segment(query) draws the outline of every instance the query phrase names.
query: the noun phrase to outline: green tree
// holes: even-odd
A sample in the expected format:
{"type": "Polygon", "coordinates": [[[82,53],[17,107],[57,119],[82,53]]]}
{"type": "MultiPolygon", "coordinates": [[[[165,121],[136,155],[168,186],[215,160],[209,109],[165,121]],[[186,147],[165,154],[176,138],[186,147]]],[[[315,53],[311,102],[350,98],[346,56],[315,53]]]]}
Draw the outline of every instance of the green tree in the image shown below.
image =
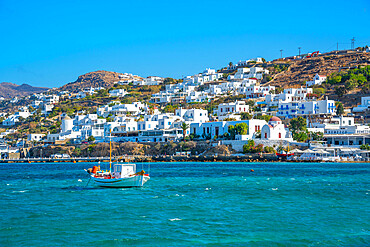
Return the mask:
{"type": "Polygon", "coordinates": [[[184,122],[183,122],[181,126],[181,127],[183,131],[183,138],[185,142],[186,133],[186,131],[189,127],[189,124],[188,124],[184,122]]]}
{"type": "Polygon", "coordinates": [[[95,137],[93,136],[89,136],[88,139],[89,142],[91,142],[95,141],[95,137]]]}
{"type": "Polygon", "coordinates": [[[335,94],[339,96],[340,97],[342,97],[346,92],[346,91],[345,87],[341,86],[336,86],[335,89],[335,94]]]}
{"type": "Polygon", "coordinates": [[[323,88],[313,88],[313,93],[318,95],[322,95],[326,93],[324,92],[327,91],[323,88]]]}
{"type": "Polygon", "coordinates": [[[258,144],[256,147],[255,144],[254,140],[249,140],[247,144],[243,145],[243,153],[259,153],[264,151],[264,149],[263,144],[258,144]]]}
{"type": "Polygon", "coordinates": [[[310,132],[310,137],[311,135],[312,140],[318,141],[322,141],[323,139],[323,132],[310,132]]]}
{"type": "Polygon", "coordinates": [[[306,142],[304,141],[308,140],[308,136],[307,132],[295,132],[297,133],[293,133],[293,139],[299,142],[306,142]]]}
{"type": "Polygon", "coordinates": [[[249,113],[245,112],[242,112],[241,115],[241,120],[249,120],[253,118],[253,115],[249,113]]]}
{"type": "Polygon", "coordinates": [[[231,125],[228,126],[228,130],[230,138],[230,139],[235,140],[235,136],[238,135],[247,135],[249,131],[249,127],[248,124],[244,123],[237,123],[239,124],[235,124],[235,126],[231,125]]]}
{"type": "Polygon", "coordinates": [[[344,114],[344,108],[342,103],[340,101],[337,106],[337,110],[336,114],[339,116],[344,114]]]}
{"type": "Polygon", "coordinates": [[[295,118],[291,119],[290,124],[291,130],[294,132],[305,131],[307,130],[306,123],[306,119],[302,117],[297,117],[299,118],[295,118]]]}
{"type": "Polygon", "coordinates": [[[249,127],[247,123],[239,123],[235,125],[236,133],[240,135],[247,135],[249,131],[249,127]]]}

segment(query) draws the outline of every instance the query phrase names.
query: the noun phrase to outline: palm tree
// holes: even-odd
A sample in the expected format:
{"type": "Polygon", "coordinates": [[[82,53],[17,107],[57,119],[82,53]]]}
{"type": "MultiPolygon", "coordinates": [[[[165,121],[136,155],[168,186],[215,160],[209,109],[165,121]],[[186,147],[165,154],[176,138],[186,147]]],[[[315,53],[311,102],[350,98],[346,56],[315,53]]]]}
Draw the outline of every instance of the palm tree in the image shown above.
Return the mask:
{"type": "Polygon", "coordinates": [[[186,133],[186,131],[189,127],[189,124],[188,124],[185,122],[183,122],[181,126],[181,127],[183,131],[183,138],[185,142],[186,133]]]}

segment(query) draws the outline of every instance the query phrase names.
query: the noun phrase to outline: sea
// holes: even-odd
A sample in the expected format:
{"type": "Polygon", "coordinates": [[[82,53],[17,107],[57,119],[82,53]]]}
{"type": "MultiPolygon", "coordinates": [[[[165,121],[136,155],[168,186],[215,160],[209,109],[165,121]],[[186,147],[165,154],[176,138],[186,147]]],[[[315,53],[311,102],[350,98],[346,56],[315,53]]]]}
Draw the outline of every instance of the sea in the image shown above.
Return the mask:
{"type": "MultiPolygon", "coordinates": [[[[151,179],[141,188],[127,188],[111,189],[95,187],[84,170],[95,164],[91,163],[62,163],[0,164],[0,246],[370,246],[370,163],[209,163],[188,163],[151,163],[137,164],[138,168],[150,173],[151,179]]],[[[109,165],[101,163],[101,167],[106,170],[109,165]]]]}

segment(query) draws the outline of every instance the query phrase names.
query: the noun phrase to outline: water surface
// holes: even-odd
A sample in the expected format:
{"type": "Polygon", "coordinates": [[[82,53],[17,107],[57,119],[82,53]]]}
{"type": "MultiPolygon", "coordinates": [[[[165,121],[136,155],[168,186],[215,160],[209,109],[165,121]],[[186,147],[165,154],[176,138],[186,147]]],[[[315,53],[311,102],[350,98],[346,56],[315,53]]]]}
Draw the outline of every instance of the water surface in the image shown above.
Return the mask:
{"type": "MultiPolygon", "coordinates": [[[[202,246],[206,245],[229,246],[370,246],[369,182],[370,176],[370,164],[325,164],[283,163],[150,163],[151,180],[141,188],[119,189],[106,189],[94,187],[92,183],[85,187],[89,178],[83,169],[90,167],[91,163],[54,163],[50,164],[0,164],[0,190],[2,196],[0,200],[0,246],[182,246],[202,246]]],[[[148,164],[144,164],[144,168],[148,172],[148,164]]]]}

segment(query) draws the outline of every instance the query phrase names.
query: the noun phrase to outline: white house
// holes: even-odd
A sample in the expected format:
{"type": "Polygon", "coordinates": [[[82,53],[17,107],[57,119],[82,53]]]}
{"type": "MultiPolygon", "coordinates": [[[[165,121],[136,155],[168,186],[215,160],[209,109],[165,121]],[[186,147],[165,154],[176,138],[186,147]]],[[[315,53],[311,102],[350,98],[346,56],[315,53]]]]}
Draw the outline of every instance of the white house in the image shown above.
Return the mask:
{"type": "Polygon", "coordinates": [[[204,123],[209,121],[208,111],[207,110],[199,109],[186,109],[180,108],[175,110],[175,115],[182,118],[183,119],[188,122],[204,123]]]}
{"type": "Polygon", "coordinates": [[[126,89],[113,89],[115,90],[111,90],[109,93],[111,97],[122,97],[126,95],[127,94],[129,94],[124,90],[126,89]]]}
{"type": "Polygon", "coordinates": [[[316,74],[313,79],[312,81],[308,81],[306,82],[306,86],[308,86],[321,85],[325,80],[326,82],[327,77],[322,75],[316,74]]]}
{"type": "Polygon", "coordinates": [[[220,137],[221,136],[222,136],[226,133],[228,133],[228,127],[231,125],[235,126],[233,125],[240,123],[244,123],[248,124],[248,133],[246,136],[247,139],[252,139],[255,133],[261,130],[262,126],[266,125],[268,123],[264,120],[252,119],[251,120],[231,121],[210,122],[202,123],[194,123],[190,124],[190,133],[196,135],[200,136],[201,138],[205,139],[208,137],[213,139],[216,136],[220,137]]]}
{"type": "Polygon", "coordinates": [[[307,100],[307,96],[308,94],[312,94],[313,90],[312,88],[306,88],[300,87],[302,88],[292,88],[284,89],[283,93],[277,94],[270,94],[266,95],[264,104],[265,103],[269,106],[278,106],[279,103],[287,103],[295,101],[305,101],[307,100]]]}
{"type": "Polygon", "coordinates": [[[278,107],[278,111],[276,115],[277,117],[293,118],[304,115],[333,115],[337,112],[336,111],[335,101],[326,99],[327,100],[315,101],[299,101],[283,103],[285,102],[279,102],[278,107]]]}
{"type": "Polygon", "coordinates": [[[134,81],[133,84],[136,85],[146,85],[150,86],[155,85],[159,85],[163,83],[164,82],[164,78],[156,76],[150,76],[146,78],[145,78],[142,80],[134,81]]]}
{"type": "Polygon", "coordinates": [[[56,141],[60,140],[73,139],[80,139],[81,137],[81,133],[82,132],[73,130],[74,126],[74,121],[70,118],[67,116],[65,116],[62,120],[61,129],[60,133],[52,134],[48,134],[46,140],[46,142],[53,143],[56,141]]]}
{"type": "Polygon", "coordinates": [[[245,94],[247,99],[252,98],[256,98],[265,97],[270,94],[275,90],[275,86],[262,86],[252,85],[250,86],[245,88],[243,94],[245,94]]]}
{"type": "Polygon", "coordinates": [[[16,113],[9,116],[4,120],[3,120],[2,124],[6,126],[10,126],[15,125],[18,121],[19,123],[19,118],[27,118],[31,115],[27,107],[21,107],[19,112],[16,112],[16,113]]]}
{"type": "Polygon", "coordinates": [[[368,97],[361,97],[361,104],[357,106],[352,109],[352,112],[362,112],[370,108],[370,96],[366,96],[368,97]]]}
{"type": "Polygon", "coordinates": [[[261,67],[253,67],[249,68],[238,68],[238,69],[235,75],[229,75],[227,79],[230,80],[239,80],[253,78],[260,80],[263,78],[263,74],[269,74],[269,70],[265,69],[261,67]]]}
{"type": "Polygon", "coordinates": [[[203,73],[197,75],[191,76],[187,76],[183,78],[183,82],[189,84],[197,85],[201,85],[206,82],[209,82],[217,80],[223,76],[223,74],[221,73],[217,73],[215,69],[206,68],[203,72],[203,73]]]}
{"type": "Polygon", "coordinates": [[[249,105],[246,104],[245,101],[234,101],[236,102],[228,103],[223,103],[218,105],[217,116],[219,117],[227,115],[231,113],[236,113],[249,112],[249,105]]]}
{"type": "Polygon", "coordinates": [[[46,135],[44,134],[29,134],[27,140],[30,141],[37,141],[37,142],[41,140],[42,140],[42,138],[46,135]]]}
{"type": "Polygon", "coordinates": [[[213,97],[208,94],[207,92],[199,91],[191,91],[189,95],[185,97],[185,99],[187,103],[200,102],[210,102],[213,97]]]}
{"type": "Polygon", "coordinates": [[[325,120],[321,123],[312,123],[308,124],[308,130],[314,132],[322,132],[325,134],[329,134],[333,135],[338,134],[370,134],[370,127],[367,125],[355,124],[355,121],[353,117],[345,117],[341,116],[339,117],[335,117],[328,119],[323,119],[325,120]]]}
{"type": "Polygon", "coordinates": [[[239,67],[243,66],[247,66],[250,62],[263,63],[263,59],[260,57],[256,57],[258,58],[254,58],[246,60],[242,60],[235,64],[229,65],[227,67],[228,70],[234,70],[239,67]]]}
{"type": "Polygon", "coordinates": [[[264,140],[284,140],[293,141],[293,139],[291,133],[290,133],[288,128],[285,128],[284,124],[283,124],[281,119],[277,117],[272,117],[269,121],[269,123],[263,126],[261,130],[261,139],[264,140]]]}

